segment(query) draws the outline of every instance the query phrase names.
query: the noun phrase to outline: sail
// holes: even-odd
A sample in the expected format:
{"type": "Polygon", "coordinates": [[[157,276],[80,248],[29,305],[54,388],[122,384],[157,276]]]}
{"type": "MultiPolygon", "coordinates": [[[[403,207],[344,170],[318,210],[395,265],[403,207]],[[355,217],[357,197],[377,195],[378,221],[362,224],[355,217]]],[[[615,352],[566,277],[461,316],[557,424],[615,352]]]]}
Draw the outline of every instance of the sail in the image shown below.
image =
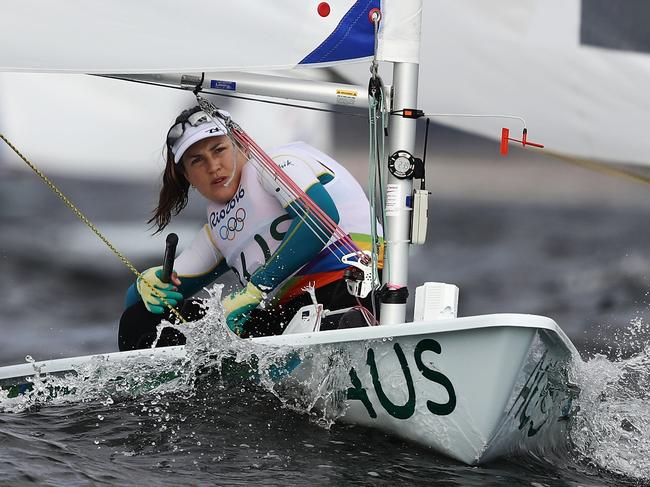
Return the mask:
{"type": "MultiPolygon", "coordinates": [[[[429,112],[508,114],[523,116],[528,124],[530,139],[545,144],[547,149],[567,155],[614,162],[650,165],[650,138],[647,133],[650,117],[650,6],[647,0],[629,0],[623,3],[606,0],[493,0],[486,2],[471,0],[429,0],[424,3],[420,76],[419,105],[429,112]]],[[[510,126],[511,132],[521,130],[520,126],[506,121],[463,118],[438,118],[441,123],[497,139],[502,126],[510,126]]]]}
{"type": "MultiPolygon", "coordinates": [[[[247,0],[228,2],[209,0],[162,1],[158,0],[114,0],[110,2],[95,0],[68,0],[61,2],[42,0],[23,0],[4,7],[0,19],[0,71],[23,72],[118,73],[192,72],[234,70],[286,69],[302,65],[327,65],[371,57],[374,50],[374,26],[368,14],[381,5],[379,0],[332,0],[325,2],[298,0],[274,0],[270,2],[247,0]]],[[[401,30],[393,23],[406,21],[419,27],[419,21],[395,15],[395,22],[386,17],[388,32],[380,41],[382,49],[390,53],[391,60],[417,62],[417,43],[394,34],[401,30]]],[[[383,1],[394,12],[418,10],[421,0],[383,1]]]]}
{"type": "MultiPolygon", "coordinates": [[[[0,73],[0,132],[6,136],[48,175],[66,175],[76,177],[151,182],[162,172],[165,135],[180,111],[196,104],[193,92],[80,74],[18,73],[0,73]]],[[[332,131],[328,115],[324,113],[220,97],[221,106],[230,111],[252,136],[262,145],[269,148],[296,140],[302,140],[327,152],[332,150],[332,131]]],[[[0,141],[0,175],[5,167],[29,170],[26,165],[0,141]]]]}
{"type": "MultiPolygon", "coordinates": [[[[372,26],[366,14],[379,4],[382,12],[377,58],[394,62],[420,62],[419,105],[425,112],[517,115],[526,118],[530,139],[544,144],[549,151],[589,159],[650,165],[650,138],[646,134],[650,109],[650,30],[650,4],[645,0],[627,0],[623,9],[610,0],[435,0],[333,1],[279,0],[267,3],[245,0],[236,2],[198,1],[115,0],[108,5],[95,0],[56,2],[25,0],[4,8],[0,20],[0,71],[135,73],[274,69],[326,65],[366,59],[372,51],[372,26]],[[329,6],[329,14],[324,15],[322,4],[329,6]]],[[[519,126],[509,121],[466,118],[438,118],[438,122],[498,140],[505,124],[514,136],[519,126]]],[[[337,66],[354,84],[365,85],[369,76],[366,64],[337,66]]],[[[4,123],[9,124],[11,117],[3,106],[4,123]]]]}

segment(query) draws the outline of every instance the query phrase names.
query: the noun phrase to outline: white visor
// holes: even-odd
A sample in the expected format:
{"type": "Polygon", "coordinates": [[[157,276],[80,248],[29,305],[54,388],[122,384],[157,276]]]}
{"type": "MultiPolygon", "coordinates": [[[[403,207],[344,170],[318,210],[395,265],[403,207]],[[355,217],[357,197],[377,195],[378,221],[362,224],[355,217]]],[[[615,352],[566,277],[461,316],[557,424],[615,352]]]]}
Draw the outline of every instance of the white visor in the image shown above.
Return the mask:
{"type": "Polygon", "coordinates": [[[195,143],[201,140],[211,137],[225,135],[227,134],[227,130],[224,124],[218,119],[216,119],[216,123],[211,121],[195,126],[187,124],[182,136],[176,141],[172,147],[172,152],[174,156],[174,160],[177,165],[180,162],[184,153],[195,143]]]}

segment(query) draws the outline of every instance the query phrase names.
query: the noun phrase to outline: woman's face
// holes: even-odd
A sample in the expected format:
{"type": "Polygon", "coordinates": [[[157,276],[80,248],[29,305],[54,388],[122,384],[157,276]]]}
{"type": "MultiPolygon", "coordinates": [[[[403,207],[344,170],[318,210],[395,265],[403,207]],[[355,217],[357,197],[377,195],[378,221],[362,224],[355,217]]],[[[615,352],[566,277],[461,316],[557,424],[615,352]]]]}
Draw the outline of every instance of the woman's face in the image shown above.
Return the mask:
{"type": "Polygon", "coordinates": [[[193,144],[182,156],[182,162],[186,178],[199,192],[202,196],[211,201],[223,204],[228,202],[235,194],[240,183],[242,167],[247,160],[240,150],[236,149],[228,136],[222,135],[203,139],[193,144]],[[223,185],[232,177],[234,166],[235,174],[228,186],[223,185]],[[235,167],[234,157],[237,161],[235,167]]]}

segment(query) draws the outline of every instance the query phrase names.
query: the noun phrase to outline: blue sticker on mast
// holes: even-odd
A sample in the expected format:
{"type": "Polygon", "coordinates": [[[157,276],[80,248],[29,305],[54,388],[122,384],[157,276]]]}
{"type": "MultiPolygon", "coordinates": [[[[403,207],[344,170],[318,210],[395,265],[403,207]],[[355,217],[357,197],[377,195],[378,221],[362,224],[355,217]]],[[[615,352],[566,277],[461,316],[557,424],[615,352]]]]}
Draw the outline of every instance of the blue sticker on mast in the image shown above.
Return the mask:
{"type": "Polygon", "coordinates": [[[216,80],[211,80],[210,83],[210,88],[213,89],[225,90],[232,91],[236,91],[236,82],[232,81],[216,80]]]}
{"type": "Polygon", "coordinates": [[[380,8],[380,0],[358,0],[345,15],[331,34],[315,49],[298,64],[307,64],[326,63],[372,56],[374,49],[374,26],[368,17],[368,13],[374,8],[380,8]]]}

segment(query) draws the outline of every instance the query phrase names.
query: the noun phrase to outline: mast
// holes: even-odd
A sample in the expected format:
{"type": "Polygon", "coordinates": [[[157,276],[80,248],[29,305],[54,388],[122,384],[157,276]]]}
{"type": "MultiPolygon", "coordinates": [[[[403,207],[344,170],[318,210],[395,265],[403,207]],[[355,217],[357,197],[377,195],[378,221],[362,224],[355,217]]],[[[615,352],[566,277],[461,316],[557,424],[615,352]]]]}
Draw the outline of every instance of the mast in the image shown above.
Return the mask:
{"type": "MultiPolygon", "coordinates": [[[[408,283],[408,262],[410,242],[410,223],[412,211],[407,205],[407,196],[410,201],[413,191],[413,178],[399,179],[388,170],[388,164],[386,160],[384,171],[388,176],[384,196],[386,204],[386,216],[384,234],[386,248],[384,272],[382,278],[383,284],[393,287],[397,286],[405,288],[408,283]]],[[[417,99],[419,64],[396,62],[393,69],[393,90],[391,112],[417,108],[417,99]]],[[[388,146],[389,156],[403,150],[413,155],[416,135],[416,120],[406,118],[394,113],[389,119],[388,146]]],[[[380,320],[381,325],[402,323],[406,322],[406,302],[407,296],[404,290],[389,291],[382,298],[380,320]]]]}

